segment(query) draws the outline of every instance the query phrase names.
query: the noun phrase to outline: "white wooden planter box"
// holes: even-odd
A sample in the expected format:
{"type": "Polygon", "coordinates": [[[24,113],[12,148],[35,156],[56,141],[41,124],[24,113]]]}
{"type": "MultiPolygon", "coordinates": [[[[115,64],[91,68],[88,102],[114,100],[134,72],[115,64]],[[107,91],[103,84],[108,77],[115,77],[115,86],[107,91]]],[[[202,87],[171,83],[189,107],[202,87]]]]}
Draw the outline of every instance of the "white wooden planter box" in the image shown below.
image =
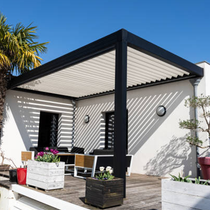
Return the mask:
{"type": "Polygon", "coordinates": [[[65,164],[64,162],[54,163],[40,162],[32,160],[29,160],[28,162],[27,169],[27,173],[26,184],[29,185],[37,187],[43,189],[48,190],[64,188],[64,172],[65,164]]]}
{"type": "Polygon", "coordinates": [[[162,210],[206,210],[210,209],[210,186],[201,185],[189,183],[181,182],[174,181],[169,179],[162,179],[162,210]]]}

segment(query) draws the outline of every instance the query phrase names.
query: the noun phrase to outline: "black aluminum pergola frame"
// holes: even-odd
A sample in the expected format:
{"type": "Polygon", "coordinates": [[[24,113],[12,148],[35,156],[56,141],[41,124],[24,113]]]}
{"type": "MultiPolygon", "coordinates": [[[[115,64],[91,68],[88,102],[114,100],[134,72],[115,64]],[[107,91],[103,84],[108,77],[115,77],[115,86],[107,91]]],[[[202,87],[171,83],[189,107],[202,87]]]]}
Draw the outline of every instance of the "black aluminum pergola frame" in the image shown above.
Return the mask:
{"type": "Polygon", "coordinates": [[[56,94],[19,88],[18,86],[39,78],[43,77],[68,67],[100,55],[115,49],[116,50],[115,67],[115,125],[114,129],[115,134],[114,147],[114,172],[116,177],[124,178],[124,198],[126,195],[126,136],[126,118],[127,114],[126,112],[127,90],[131,90],[150,86],[183,80],[203,76],[203,69],[190,62],[187,61],[143,39],[123,29],[118,31],[94,42],[56,59],[39,67],[34,70],[13,79],[10,83],[8,88],[16,90],[48,95],[58,97],[67,98],[75,100],[80,100],[113,93],[114,91],[107,90],[107,92],[100,93],[76,98],[76,97],[67,96],[56,94]],[[189,75],[180,76],[169,79],[147,83],[142,85],[137,85],[127,88],[127,46],[128,46],[140,51],[157,58],[165,62],[182,69],[190,73],[189,75]]]}

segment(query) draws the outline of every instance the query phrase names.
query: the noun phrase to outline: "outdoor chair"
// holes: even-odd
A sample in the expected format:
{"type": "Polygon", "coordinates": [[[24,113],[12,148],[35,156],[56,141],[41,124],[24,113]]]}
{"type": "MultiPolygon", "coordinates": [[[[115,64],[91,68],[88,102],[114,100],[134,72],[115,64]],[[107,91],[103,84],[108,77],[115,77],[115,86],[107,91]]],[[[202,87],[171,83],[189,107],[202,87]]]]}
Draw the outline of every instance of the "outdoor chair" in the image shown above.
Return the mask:
{"type": "Polygon", "coordinates": [[[112,149],[94,149],[92,153],[94,155],[113,155],[114,154],[114,150],[112,149]]]}
{"type": "Polygon", "coordinates": [[[96,165],[95,163],[96,159],[94,155],[90,155],[76,154],[75,157],[74,175],[74,177],[80,178],[84,178],[89,174],[88,171],[89,170],[91,170],[91,177],[94,177],[94,166],[96,165]],[[78,175],[79,172],[82,175],[78,175]]]}
{"type": "Polygon", "coordinates": [[[23,166],[27,165],[27,161],[30,160],[34,160],[34,151],[22,151],[21,154],[21,159],[23,166]]]}
{"type": "Polygon", "coordinates": [[[84,148],[78,147],[74,147],[71,149],[71,153],[73,153],[84,154],[84,148]]]}

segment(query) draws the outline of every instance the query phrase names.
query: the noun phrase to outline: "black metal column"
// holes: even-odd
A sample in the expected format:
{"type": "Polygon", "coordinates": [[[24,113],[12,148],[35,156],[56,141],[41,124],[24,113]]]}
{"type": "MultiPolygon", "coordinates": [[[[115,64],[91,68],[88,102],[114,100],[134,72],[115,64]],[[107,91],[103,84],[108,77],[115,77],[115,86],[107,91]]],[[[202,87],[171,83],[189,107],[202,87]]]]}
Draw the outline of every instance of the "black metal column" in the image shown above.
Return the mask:
{"type": "Polygon", "coordinates": [[[115,80],[115,119],[114,134],[115,138],[114,143],[114,174],[116,177],[123,178],[124,180],[124,197],[126,197],[126,118],[127,114],[126,107],[127,94],[126,90],[127,80],[127,43],[126,41],[122,39],[122,41],[119,41],[116,46],[116,59],[115,80]]]}

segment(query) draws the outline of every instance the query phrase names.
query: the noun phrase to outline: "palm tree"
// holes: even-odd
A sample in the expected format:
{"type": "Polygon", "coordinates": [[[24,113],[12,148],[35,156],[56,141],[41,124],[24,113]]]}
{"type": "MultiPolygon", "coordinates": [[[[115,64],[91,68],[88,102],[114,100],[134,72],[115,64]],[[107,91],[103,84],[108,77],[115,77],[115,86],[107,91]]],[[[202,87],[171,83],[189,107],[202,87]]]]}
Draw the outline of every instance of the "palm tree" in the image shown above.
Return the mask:
{"type": "Polygon", "coordinates": [[[26,27],[19,23],[14,27],[6,24],[6,17],[0,13],[0,138],[1,136],[1,132],[2,126],[4,105],[7,88],[7,84],[9,79],[13,72],[16,72],[17,74],[21,74],[26,72],[41,65],[41,60],[42,60],[39,56],[40,53],[43,53],[47,51],[46,44],[49,42],[41,43],[33,41],[38,38],[36,35],[37,27],[30,25],[26,27]]]}

